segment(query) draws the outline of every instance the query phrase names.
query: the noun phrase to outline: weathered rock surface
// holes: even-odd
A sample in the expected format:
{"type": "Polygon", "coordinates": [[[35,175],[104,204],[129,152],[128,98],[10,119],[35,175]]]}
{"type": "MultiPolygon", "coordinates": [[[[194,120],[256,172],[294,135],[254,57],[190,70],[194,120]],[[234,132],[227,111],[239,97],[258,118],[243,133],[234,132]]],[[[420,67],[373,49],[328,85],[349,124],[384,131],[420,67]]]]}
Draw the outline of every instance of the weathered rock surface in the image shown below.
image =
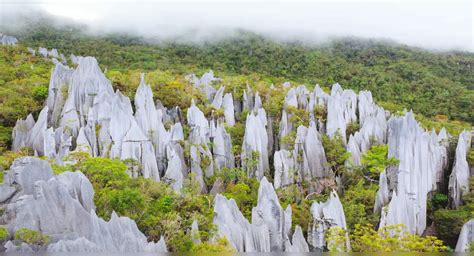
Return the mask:
{"type": "Polygon", "coordinates": [[[356,112],[357,108],[357,95],[351,90],[343,90],[339,84],[336,84],[332,86],[331,94],[328,98],[327,109],[327,119],[326,128],[328,136],[333,136],[338,132],[343,138],[346,142],[346,129],[348,124],[352,122],[356,122],[357,120],[356,112]]]}
{"type": "Polygon", "coordinates": [[[445,167],[439,160],[446,157],[446,151],[444,146],[439,143],[438,138],[423,130],[416,121],[412,112],[408,112],[404,116],[398,117],[392,117],[388,122],[388,135],[389,157],[395,157],[400,161],[398,165],[390,168],[387,171],[389,190],[393,192],[391,196],[391,200],[386,209],[382,211],[381,226],[393,224],[404,224],[412,234],[422,234],[426,227],[426,215],[427,199],[428,193],[436,189],[438,177],[445,167]]]}
{"type": "Polygon", "coordinates": [[[242,215],[233,198],[229,200],[219,194],[216,195],[214,205],[214,223],[218,229],[218,237],[226,237],[236,250],[240,252],[281,252],[285,251],[290,252],[308,252],[309,248],[303,236],[301,228],[297,227],[290,242],[289,236],[291,227],[291,208],[289,205],[286,210],[281,207],[277,196],[272,184],[267,181],[265,177],[261,180],[258,195],[257,206],[252,209],[252,224],[242,215]]]}
{"type": "MultiPolygon", "coordinates": [[[[311,208],[311,212],[313,219],[313,224],[309,227],[308,236],[308,241],[311,246],[317,250],[322,250],[326,245],[325,235],[329,228],[334,227],[338,227],[344,230],[347,230],[346,220],[342,205],[336,192],[334,190],[330,195],[329,201],[318,203],[316,202],[312,204],[311,208]]],[[[350,248],[349,236],[347,236],[345,247],[350,248]]],[[[332,243],[329,240],[328,243],[332,243]]],[[[344,250],[341,247],[340,250],[344,250]]]]}
{"type": "Polygon", "coordinates": [[[17,45],[15,44],[19,41],[14,37],[10,36],[0,33],[0,41],[2,45],[17,45]]]}
{"type": "Polygon", "coordinates": [[[474,242],[474,219],[471,219],[471,220],[464,224],[461,230],[455,249],[456,252],[465,252],[468,250],[470,245],[472,245],[472,242],[474,242]]]}
{"type": "Polygon", "coordinates": [[[255,177],[259,180],[264,176],[262,175],[269,170],[268,151],[268,138],[266,130],[266,117],[264,109],[258,109],[264,111],[259,111],[257,115],[251,113],[247,116],[244,136],[242,148],[242,166],[247,169],[248,176],[255,177]]]}
{"type": "MultiPolygon", "coordinates": [[[[159,243],[147,242],[146,238],[138,229],[134,221],[125,217],[118,217],[114,212],[108,223],[95,215],[93,200],[94,193],[91,183],[81,172],[67,172],[54,176],[50,166],[46,161],[31,157],[24,157],[15,160],[11,168],[6,174],[5,181],[0,187],[3,192],[8,186],[14,191],[10,197],[3,199],[0,203],[5,210],[0,221],[6,225],[12,235],[20,228],[26,228],[39,231],[51,237],[51,244],[46,248],[38,248],[52,252],[141,252],[145,251],[156,252],[167,251],[163,241],[159,243]]],[[[11,243],[6,245],[7,252],[24,251],[29,251],[26,246],[18,246],[11,243]]]]}
{"type": "Polygon", "coordinates": [[[455,208],[459,207],[462,203],[462,198],[465,194],[469,193],[469,185],[470,171],[469,166],[467,160],[467,154],[470,148],[471,142],[471,135],[469,131],[463,131],[459,136],[458,143],[456,149],[455,158],[453,168],[449,180],[449,192],[452,204],[455,208]]]}

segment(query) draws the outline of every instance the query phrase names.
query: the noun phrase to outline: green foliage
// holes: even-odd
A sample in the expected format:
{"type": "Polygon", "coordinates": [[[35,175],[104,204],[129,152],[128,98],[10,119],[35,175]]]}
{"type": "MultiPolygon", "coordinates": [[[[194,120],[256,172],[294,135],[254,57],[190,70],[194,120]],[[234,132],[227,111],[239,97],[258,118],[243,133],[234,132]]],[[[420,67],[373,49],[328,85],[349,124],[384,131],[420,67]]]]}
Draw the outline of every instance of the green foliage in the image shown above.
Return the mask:
{"type": "Polygon", "coordinates": [[[319,105],[319,104],[315,106],[314,113],[316,118],[324,122],[326,121],[327,115],[327,109],[325,105],[319,105]]]}
{"type": "Polygon", "coordinates": [[[392,225],[381,227],[377,232],[372,225],[356,225],[354,232],[350,235],[352,251],[357,252],[439,252],[446,251],[447,247],[443,245],[443,242],[432,236],[428,236],[424,237],[416,235],[410,234],[403,225],[392,225]]]}
{"type": "Polygon", "coordinates": [[[469,187],[470,191],[463,198],[464,205],[461,206],[456,209],[447,209],[443,208],[436,210],[437,209],[436,205],[446,206],[446,197],[441,195],[437,196],[437,194],[433,197],[432,202],[434,210],[433,219],[440,239],[442,239],[448,245],[452,247],[456,246],[458,235],[459,235],[463,225],[468,221],[474,216],[474,177],[469,178],[469,187]]]}
{"type": "Polygon", "coordinates": [[[470,166],[474,166],[474,148],[470,148],[467,154],[467,161],[469,165],[470,166]]]}
{"type": "Polygon", "coordinates": [[[95,188],[101,189],[106,188],[113,188],[121,186],[125,182],[129,179],[129,177],[126,172],[127,166],[122,161],[114,159],[104,158],[89,158],[84,161],[80,161],[76,166],[76,170],[83,172],[89,179],[95,188]]]}
{"type": "Polygon", "coordinates": [[[328,165],[337,176],[345,172],[346,169],[345,162],[352,154],[346,150],[345,145],[343,138],[340,133],[336,133],[332,138],[326,135],[322,135],[322,142],[325,152],[328,165]]]}
{"type": "Polygon", "coordinates": [[[163,236],[166,240],[170,250],[183,252],[191,250],[193,245],[191,236],[184,232],[190,228],[193,221],[197,220],[200,225],[200,236],[204,242],[208,242],[210,238],[215,231],[215,227],[212,223],[213,211],[211,199],[204,195],[199,195],[198,191],[199,185],[190,178],[184,182],[184,187],[180,193],[175,192],[168,184],[141,177],[131,179],[127,174],[127,164],[122,161],[115,159],[86,157],[78,155],[76,164],[64,168],[68,170],[80,170],[90,179],[95,191],[94,199],[98,216],[108,220],[114,210],[119,216],[126,216],[136,221],[138,227],[150,240],[157,241],[163,236]]]}
{"type": "Polygon", "coordinates": [[[457,239],[462,227],[472,216],[472,212],[465,209],[454,210],[444,209],[440,209],[434,212],[434,219],[437,231],[439,235],[439,238],[446,242],[446,244],[453,247],[456,245],[457,239]]]}
{"type": "Polygon", "coordinates": [[[280,138],[280,145],[282,146],[284,145],[289,148],[287,149],[290,151],[292,151],[294,148],[296,137],[296,133],[295,131],[291,131],[290,133],[280,138]]]}
{"type": "Polygon", "coordinates": [[[11,139],[12,130],[14,130],[10,127],[5,127],[0,125],[0,153],[2,153],[7,150],[9,146],[11,143],[12,137],[11,139]]]}
{"type": "Polygon", "coordinates": [[[239,208],[242,213],[247,219],[251,219],[252,208],[257,205],[258,193],[258,187],[259,185],[257,179],[251,179],[251,182],[247,184],[242,182],[239,182],[235,184],[231,183],[226,186],[225,192],[221,194],[229,199],[232,198],[235,200],[239,208]]]}
{"type": "Polygon", "coordinates": [[[40,85],[33,88],[33,97],[39,101],[44,100],[47,98],[48,94],[48,87],[44,85],[40,85]]]}
{"type": "Polygon", "coordinates": [[[364,184],[364,180],[359,180],[356,185],[351,186],[347,188],[342,199],[341,199],[346,217],[347,227],[348,225],[349,230],[353,230],[357,224],[365,225],[369,224],[374,225],[378,223],[379,217],[378,215],[374,214],[374,209],[373,207],[375,202],[376,192],[378,188],[377,184],[364,184]]]}
{"type": "Polygon", "coordinates": [[[295,127],[297,127],[301,125],[305,126],[309,126],[309,114],[305,109],[301,109],[291,106],[287,106],[287,111],[290,117],[289,120],[290,122],[294,123],[295,127]]]}
{"type": "Polygon", "coordinates": [[[218,238],[216,242],[212,243],[213,242],[205,242],[203,243],[193,244],[191,251],[191,252],[196,253],[219,253],[219,255],[234,255],[234,254],[230,252],[235,252],[235,250],[226,238],[218,238]]]}
{"type": "Polygon", "coordinates": [[[5,227],[0,227],[0,242],[5,241],[10,235],[8,229],[5,227]]]}
{"type": "Polygon", "coordinates": [[[21,157],[25,156],[32,155],[32,153],[30,149],[26,148],[23,148],[16,152],[11,151],[7,151],[5,152],[1,155],[0,156],[0,171],[3,171],[9,169],[15,159],[21,157]]]}
{"type": "Polygon", "coordinates": [[[448,204],[448,195],[441,193],[438,193],[434,194],[431,200],[432,207],[436,210],[436,209],[445,208],[448,204]]]}
{"type": "Polygon", "coordinates": [[[243,143],[243,138],[245,134],[245,128],[243,123],[242,122],[238,122],[233,126],[225,126],[226,131],[228,132],[232,140],[232,151],[234,155],[239,155],[241,151],[241,147],[243,143]]]}
{"type": "Polygon", "coordinates": [[[370,148],[367,152],[363,154],[361,161],[362,164],[372,178],[378,178],[379,174],[384,171],[387,167],[399,164],[399,160],[393,157],[388,158],[388,145],[384,144],[380,145],[375,145],[370,148]]]}
{"type": "MultiPolygon", "coordinates": [[[[296,42],[279,42],[248,32],[242,32],[237,36],[211,42],[201,45],[177,42],[168,42],[156,43],[147,39],[129,35],[108,34],[101,36],[88,35],[81,27],[72,25],[57,27],[52,26],[53,21],[46,18],[40,22],[35,21],[25,27],[24,31],[5,31],[17,36],[21,42],[31,46],[55,47],[66,55],[71,53],[84,56],[96,56],[101,64],[111,70],[122,70],[133,69],[145,71],[172,69],[178,73],[197,72],[208,69],[233,75],[246,75],[260,78],[273,77],[271,82],[278,84],[278,78],[282,77],[302,83],[328,85],[336,82],[356,90],[370,90],[377,101],[389,102],[428,116],[445,115],[451,120],[474,121],[474,114],[464,110],[474,108],[474,94],[473,90],[474,76],[470,67],[474,60],[474,54],[465,52],[434,52],[373,40],[346,38],[334,40],[322,46],[313,46],[296,42]]],[[[227,80],[235,83],[240,88],[246,79],[239,78],[227,80]]]]}
{"type": "Polygon", "coordinates": [[[359,131],[361,127],[360,128],[360,124],[356,121],[354,121],[350,122],[347,126],[346,131],[346,138],[349,138],[350,135],[355,133],[355,132],[359,131]]]}
{"type": "Polygon", "coordinates": [[[43,246],[48,244],[50,240],[49,236],[43,234],[38,231],[32,230],[25,228],[20,228],[15,232],[14,239],[17,240],[24,242],[31,245],[39,246],[43,246]]]}
{"type": "Polygon", "coordinates": [[[327,244],[327,250],[330,252],[343,252],[348,251],[346,244],[347,237],[346,232],[345,230],[339,227],[335,226],[336,227],[330,227],[328,230],[325,235],[325,239],[327,244]]]}
{"type": "MultiPolygon", "coordinates": [[[[36,96],[45,95],[40,92],[46,88],[46,95],[52,63],[39,57],[32,56],[25,47],[21,46],[12,47],[6,46],[0,46],[0,79],[0,125],[4,127],[13,127],[17,119],[24,119],[30,112],[37,113],[42,109],[44,98],[36,96]]],[[[5,144],[3,134],[1,144],[5,144]]]]}
{"type": "MultiPolygon", "coordinates": [[[[298,185],[294,184],[287,186],[283,187],[276,190],[281,205],[285,210],[288,205],[291,205],[292,211],[292,225],[294,229],[297,225],[301,227],[304,233],[306,233],[309,226],[313,219],[312,215],[310,211],[311,207],[311,203],[316,200],[310,200],[305,197],[305,193],[298,185]]],[[[321,199],[317,201],[322,201],[321,199]]]]}

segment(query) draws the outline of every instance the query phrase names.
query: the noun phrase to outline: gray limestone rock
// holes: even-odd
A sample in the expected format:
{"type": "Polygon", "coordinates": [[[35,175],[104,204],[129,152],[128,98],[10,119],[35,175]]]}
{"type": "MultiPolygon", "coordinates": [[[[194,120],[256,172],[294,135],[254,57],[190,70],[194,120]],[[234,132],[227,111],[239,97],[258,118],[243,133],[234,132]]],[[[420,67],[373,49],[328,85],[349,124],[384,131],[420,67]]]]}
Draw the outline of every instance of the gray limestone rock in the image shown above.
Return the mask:
{"type": "Polygon", "coordinates": [[[214,218],[213,222],[217,227],[217,237],[226,237],[232,246],[239,252],[270,252],[270,236],[267,228],[263,225],[259,227],[255,225],[250,224],[246,218],[242,214],[238,208],[234,199],[227,200],[224,196],[217,194],[214,200],[214,218]]]}
{"type": "Polygon", "coordinates": [[[213,142],[213,152],[215,164],[217,170],[224,168],[234,168],[234,157],[232,151],[232,144],[230,135],[226,131],[222,124],[218,124],[216,130],[213,142]]]}
{"type": "Polygon", "coordinates": [[[275,152],[274,157],[274,171],[275,169],[274,185],[275,189],[287,186],[294,183],[294,178],[295,166],[294,158],[290,152],[284,149],[275,152]]]}
{"type": "MultiPolygon", "coordinates": [[[[326,245],[325,235],[329,228],[334,227],[338,227],[347,230],[347,227],[344,213],[342,205],[336,192],[332,191],[330,197],[328,201],[319,203],[316,202],[312,204],[311,208],[311,212],[313,217],[313,223],[310,227],[308,233],[308,241],[311,246],[318,250],[322,250],[326,245]]],[[[349,237],[347,236],[345,248],[350,249],[349,237]]],[[[339,249],[344,250],[344,247],[339,249]]],[[[328,243],[332,243],[329,240],[328,243]]]]}
{"type": "Polygon", "coordinates": [[[19,41],[14,37],[3,34],[0,33],[0,41],[2,45],[17,45],[15,44],[19,41]]]}
{"type": "Polygon", "coordinates": [[[463,131],[459,136],[455,157],[453,168],[449,180],[449,192],[452,204],[455,208],[459,207],[462,203],[462,199],[463,195],[469,193],[469,185],[470,171],[469,166],[467,160],[467,154],[470,148],[471,142],[471,135],[469,131],[463,131]]]}
{"type": "Polygon", "coordinates": [[[242,166],[247,169],[248,175],[252,177],[256,177],[260,180],[263,176],[265,172],[267,172],[269,168],[268,155],[268,138],[267,134],[264,120],[266,120],[266,117],[261,117],[265,112],[259,112],[259,114],[255,116],[252,112],[247,116],[242,148],[242,166]],[[253,163],[257,160],[255,164],[253,163]]]}
{"type": "MultiPolygon", "coordinates": [[[[94,192],[91,184],[85,175],[80,172],[65,172],[54,177],[48,162],[32,157],[24,157],[16,160],[9,171],[7,171],[4,182],[0,188],[10,187],[16,191],[14,195],[7,200],[0,202],[5,210],[0,221],[5,224],[12,234],[21,227],[40,231],[51,238],[51,244],[46,249],[50,252],[141,252],[145,251],[156,252],[167,251],[163,241],[159,243],[148,242],[146,238],[138,229],[134,221],[125,217],[118,217],[114,212],[110,221],[106,222],[95,215],[93,200],[94,192]]],[[[47,250],[44,248],[32,248],[28,250],[28,246],[16,246],[10,242],[5,245],[8,252],[22,252],[36,250],[47,250]]]]}
{"type": "Polygon", "coordinates": [[[392,193],[391,200],[386,209],[382,211],[381,222],[380,226],[395,224],[404,224],[408,229],[408,231],[414,234],[422,234],[426,227],[426,213],[428,193],[438,188],[436,183],[445,166],[438,160],[446,156],[446,151],[444,146],[439,143],[438,138],[423,130],[416,121],[412,112],[408,112],[404,116],[396,117],[392,117],[388,122],[388,144],[389,148],[388,157],[394,157],[399,160],[399,165],[388,168],[387,173],[389,189],[392,193]]]}
{"type": "Polygon", "coordinates": [[[223,99],[222,106],[224,110],[224,115],[226,124],[231,127],[235,125],[234,109],[234,105],[233,98],[231,93],[226,93],[228,94],[225,94],[223,99]]]}
{"type": "Polygon", "coordinates": [[[343,90],[339,84],[336,84],[332,86],[331,94],[328,98],[327,111],[327,120],[326,127],[328,136],[334,136],[337,132],[341,135],[346,143],[346,128],[349,123],[357,121],[356,111],[357,109],[357,95],[351,90],[343,90]]]}
{"type": "Polygon", "coordinates": [[[289,243],[289,234],[291,227],[291,217],[292,213],[290,204],[285,210],[281,207],[277,196],[272,184],[268,182],[264,176],[260,182],[258,194],[257,206],[252,209],[252,225],[255,225],[259,227],[264,227],[268,229],[270,244],[270,251],[274,252],[285,251],[289,243]]]}
{"type": "Polygon", "coordinates": [[[295,252],[302,253],[309,252],[309,248],[308,244],[305,239],[302,231],[301,227],[297,225],[293,234],[292,239],[292,244],[288,247],[286,251],[289,252],[295,252]]]}
{"type": "Polygon", "coordinates": [[[472,219],[465,223],[462,228],[455,248],[455,252],[467,252],[469,248],[470,245],[471,247],[474,240],[474,219],[472,219]]]}

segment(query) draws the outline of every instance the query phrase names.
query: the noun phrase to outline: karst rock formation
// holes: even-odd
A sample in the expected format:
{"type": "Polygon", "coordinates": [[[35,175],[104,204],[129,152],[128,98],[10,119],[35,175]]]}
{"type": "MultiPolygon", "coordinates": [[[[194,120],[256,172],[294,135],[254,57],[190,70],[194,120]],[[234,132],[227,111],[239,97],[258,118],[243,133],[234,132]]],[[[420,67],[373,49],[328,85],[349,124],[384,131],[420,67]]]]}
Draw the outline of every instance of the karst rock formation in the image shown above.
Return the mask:
{"type": "MultiPolygon", "coordinates": [[[[225,237],[238,252],[304,252],[322,250],[330,241],[325,241],[325,234],[330,227],[337,227],[347,230],[343,207],[335,189],[326,202],[315,202],[311,207],[312,220],[305,238],[301,227],[292,227],[292,208],[281,206],[275,189],[306,182],[311,193],[340,182],[340,177],[329,168],[322,140],[322,135],[341,136],[351,156],[347,164],[358,166],[364,153],[374,144],[388,144],[388,156],[399,160],[398,164],[387,169],[380,176],[375,211],[381,213],[380,226],[403,223],[412,234],[423,234],[427,225],[427,203],[432,192],[436,191],[444,175],[450,173],[449,185],[451,201],[454,207],[462,205],[462,195],[468,192],[468,181],[471,174],[466,158],[471,142],[470,130],[460,134],[452,170],[448,170],[447,138],[451,137],[443,128],[439,133],[425,130],[415,119],[414,113],[407,111],[400,115],[393,115],[375,103],[369,91],[354,92],[335,84],[328,93],[318,85],[311,90],[303,85],[295,86],[285,83],[283,87],[287,91],[282,110],[278,117],[268,114],[264,103],[267,98],[248,85],[240,98],[222,86],[216,86],[220,80],[210,71],[199,78],[193,74],[186,76],[187,81],[206,96],[206,102],[192,102],[185,114],[177,107],[164,107],[155,97],[143,74],[133,101],[114,88],[101,70],[95,58],[70,55],[69,61],[76,67],[68,67],[66,58],[53,49],[40,48],[29,52],[51,59],[55,66],[51,74],[48,97],[36,120],[31,114],[17,122],[13,130],[12,150],[30,147],[36,156],[42,156],[61,165],[71,152],[85,152],[92,156],[135,160],[140,166],[138,172],[129,174],[169,183],[177,192],[181,189],[185,180],[191,173],[201,186],[201,193],[208,193],[204,179],[227,168],[242,167],[248,176],[259,179],[258,202],[249,221],[240,211],[235,201],[214,191],[214,223],[218,228],[217,237],[225,237]],[[233,127],[240,118],[245,118],[241,152],[234,152],[231,134],[227,128],[233,127]],[[205,116],[202,105],[222,110],[223,116],[205,116]],[[295,119],[296,111],[307,112],[308,120],[303,124],[295,119]],[[356,122],[361,128],[351,134],[349,127],[356,122]],[[187,154],[183,142],[191,145],[187,154]],[[281,122],[274,126],[275,117],[281,122]]],[[[0,203],[5,210],[0,221],[12,231],[25,227],[43,232],[52,237],[52,242],[45,250],[52,252],[142,252],[166,252],[164,238],[157,243],[149,242],[131,219],[113,214],[110,221],[106,222],[95,215],[93,199],[94,192],[88,179],[80,172],[54,174],[46,161],[31,157],[16,159],[7,174],[4,183],[0,185],[0,203]]],[[[463,227],[456,250],[463,251],[472,239],[472,220],[463,227]]],[[[6,243],[6,251],[27,251],[33,249],[6,243]]],[[[18,40],[5,35],[0,35],[2,44],[14,45],[18,40]]],[[[193,223],[194,234],[198,225],[193,223]]],[[[350,248],[349,238],[345,247],[350,248]]]]}

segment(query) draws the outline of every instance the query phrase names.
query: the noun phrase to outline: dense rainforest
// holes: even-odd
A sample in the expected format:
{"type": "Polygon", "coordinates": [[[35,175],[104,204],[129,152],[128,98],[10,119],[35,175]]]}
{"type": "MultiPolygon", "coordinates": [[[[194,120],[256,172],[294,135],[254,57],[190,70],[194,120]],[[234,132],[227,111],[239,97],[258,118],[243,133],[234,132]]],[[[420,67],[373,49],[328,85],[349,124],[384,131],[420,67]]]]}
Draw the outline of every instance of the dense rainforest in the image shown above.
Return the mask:
{"type": "MultiPolygon", "coordinates": [[[[94,56],[113,88],[119,90],[135,104],[143,72],[155,99],[168,109],[178,106],[185,118],[195,104],[209,120],[218,120],[224,116],[223,110],[208,103],[207,95],[191,84],[186,75],[194,73],[199,77],[210,69],[220,79],[212,82],[213,87],[225,86],[225,93],[232,93],[234,100],[246,97],[250,89],[263,95],[262,107],[266,112],[276,134],[281,133],[282,111],[287,111],[294,126],[309,126],[313,117],[325,123],[329,107],[315,108],[314,115],[296,107],[288,106],[286,97],[291,89],[283,84],[288,81],[292,87],[304,83],[311,92],[318,83],[324,92],[330,94],[332,84],[338,83],[345,89],[357,91],[370,90],[377,104],[395,115],[403,115],[405,110],[413,110],[416,119],[422,127],[439,133],[443,126],[452,135],[447,142],[446,165],[437,190],[431,192],[426,205],[426,230],[423,234],[403,235],[403,225],[387,225],[376,232],[382,214],[374,209],[381,173],[399,164],[400,160],[389,156],[389,146],[371,141],[370,146],[361,156],[360,165],[348,165],[351,154],[346,146],[347,138],[363,128],[360,120],[349,123],[344,134],[320,135],[328,169],[343,180],[342,185],[323,178],[322,189],[315,192],[309,180],[275,188],[282,209],[288,206],[292,209],[291,228],[300,228],[305,235],[311,233],[313,203],[332,200],[331,190],[337,189],[343,208],[348,232],[334,228],[325,235],[329,242],[324,249],[331,251],[449,251],[454,249],[462,226],[473,217],[474,205],[473,178],[469,184],[470,192],[463,197],[463,206],[453,208],[448,189],[449,177],[454,165],[459,134],[464,130],[469,131],[474,123],[474,76],[473,72],[474,54],[465,52],[435,52],[384,41],[354,38],[340,38],[317,45],[306,42],[283,42],[243,30],[225,39],[194,43],[176,40],[163,40],[127,34],[90,34],[85,26],[74,24],[59,27],[47,18],[27,25],[18,31],[5,28],[5,32],[19,39],[17,46],[0,46],[0,160],[2,177],[16,158],[35,154],[29,147],[12,151],[12,132],[18,119],[24,119],[30,112],[37,121],[48,97],[54,63],[38,54],[33,55],[26,47],[54,49],[68,57],[67,64],[74,69],[78,66],[68,56],[94,56]],[[352,247],[343,246],[346,236],[352,247]]],[[[149,241],[159,241],[163,236],[170,251],[234,251],[227,239],[213,239],[218,229],[214,221],[214,194],[202,193],[203,187],[211,193],[218,182],[222,196],[233,198],[245,218],[253,219],[255,205],[259,204],[261,181],[247,172],[259,165],[260,152],[252,151],[252,159],[244,165],[237,164],[231,168],[225,167],[211,175],[203,178],[203,185],[195,181],[193,173],[184,178],[181,190],[177,191],[167,182],[156,182],[141,175],[129,175],[143,166],[136,160],[92,156],[84,151],[73,151],[62,164],[49,160],[53,171],[57,175],[70,171],[81,171],[90,181],[95,192],[93,199],[98,217],[110,220],[112,212],[131,218],[149,241]],[[195,222],[199,223],[199,244],[190,228],[195,222]]],[[[239,163],[245,142],[246,120],[253,111],[246,109],[237,114],[235,124],[224,128],[232,140],[232,155],[239,163]]],[[[36,231],[24,229],[16,231],[14,239],[40,247],[49,243],[49,237],[36,231]]],[[[297,150],[297,131],[294,129],[278,139],[277,145],[290,151],[297,150]]],[[[192,166],[192,143],[184,139],[179,141],[186,166],[192,166]]],[[[275,182],[274,155],[270,155],[270,169],[264,175],[271,183],[275,182]]],[[[192,138],[192,125],[188,120],[181,120],[184,138],[192,138]]],[[[214,163],[212,157],[201,155],[200,166],[203,170],[214,163]]],[[[0,227],[0,241],[12,236],[7,229],[0,227]]],[[[468,162],[472,169],[474,152],[471,148],[467,153],[468,162]]],[[[164,127],[171,130],[175,124],[165,122],[164,127]]],[[[97,126],[95,132],[98,136],[101,127],[97,126]]],[[[207,147],[214,148],[213,141],[207,147]]]]}

